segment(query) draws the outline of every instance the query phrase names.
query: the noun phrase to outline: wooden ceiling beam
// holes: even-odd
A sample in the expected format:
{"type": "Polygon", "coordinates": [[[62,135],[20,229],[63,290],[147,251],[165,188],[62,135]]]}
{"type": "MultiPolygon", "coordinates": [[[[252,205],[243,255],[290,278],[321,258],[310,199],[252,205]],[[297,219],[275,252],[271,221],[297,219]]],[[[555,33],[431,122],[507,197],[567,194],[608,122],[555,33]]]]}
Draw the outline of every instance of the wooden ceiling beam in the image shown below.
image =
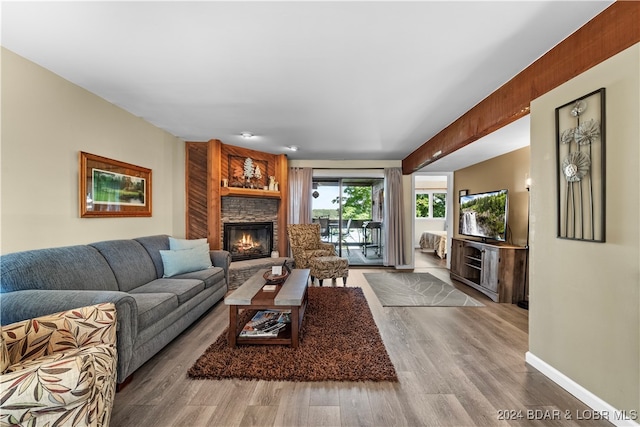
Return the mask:
{"type": "Polygon", "coordinates": [[[617,1],[498,89],[405,158],[402,162],[403,174],[410,174],[439,159],[479,139],[528,114],[531,101],[557,87],[578,75],[640,41],[640,1],[617,1]]]}

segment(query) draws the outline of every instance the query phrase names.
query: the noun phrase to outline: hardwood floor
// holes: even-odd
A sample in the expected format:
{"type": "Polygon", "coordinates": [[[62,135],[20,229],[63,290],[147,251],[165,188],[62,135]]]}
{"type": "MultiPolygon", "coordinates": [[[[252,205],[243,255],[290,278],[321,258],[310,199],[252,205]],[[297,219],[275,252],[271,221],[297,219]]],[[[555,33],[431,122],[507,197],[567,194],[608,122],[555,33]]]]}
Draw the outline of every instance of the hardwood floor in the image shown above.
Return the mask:
{"type": "MultiPolygon", "coordinates": [[[[575,419],[576,411],[589,410],[586,406],[525,363],[524,355],[528,347],[527,311],[510,304],[496,304],[478,292],[461,284],[453,285],[484,303],[486,307],[382,307],[361,273],[375,271],[371,268],[351,268],[348,285],[362,287],[400,379],[400,383],[351,383],[333,382],[309,383],[226,380],[227,381],[189,380],[185,372],[227,326],[228,308],[221,302],[173,342],[136,372],[132,382],[116,396],[111,426],[437,426],[578,426],[586,423],[575,419]],[[504,413],[514,416],[522,414],[522,418],[509,421],[498,419],[504,413]],[[557,419],[541,419],[544,414],[557,419]],[[565,418],[568,410],[573,419],[565,418]]],[[[430,254],[417,253],[416,272],[429,272],[451,284],[445,262],[430,254]]],[[[586,421],[588,426],[610,426],[607,421],[586,421]]]]}

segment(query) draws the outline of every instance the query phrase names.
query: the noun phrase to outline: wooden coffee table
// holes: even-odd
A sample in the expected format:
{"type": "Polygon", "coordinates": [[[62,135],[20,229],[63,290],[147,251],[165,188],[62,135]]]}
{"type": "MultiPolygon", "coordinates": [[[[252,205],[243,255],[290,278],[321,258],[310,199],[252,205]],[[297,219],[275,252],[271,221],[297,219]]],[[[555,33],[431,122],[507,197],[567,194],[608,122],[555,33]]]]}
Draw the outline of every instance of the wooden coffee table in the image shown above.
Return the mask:
{"type": "Polygon", "coordinates": [[[229,315],[228,342],[231,349],[240,344],[272,344],[289,345],[295,349],[299,344],[299,333],[308,300],[308,282],[310,273],[310,269],[293,269],[283,285],[278,285],[276,291],[262,291],[265,281],[263,274],[268,270],[264,269],[257,272],[237,289],[225,298],[225,304],[230,306],[229,315]],[[245,324],[238,325],[238,314],[240,309],[263,310],[271,309],[291,311],[291,323],[280,332],[277,337],[240,337],[239,335],[245,324]]]}

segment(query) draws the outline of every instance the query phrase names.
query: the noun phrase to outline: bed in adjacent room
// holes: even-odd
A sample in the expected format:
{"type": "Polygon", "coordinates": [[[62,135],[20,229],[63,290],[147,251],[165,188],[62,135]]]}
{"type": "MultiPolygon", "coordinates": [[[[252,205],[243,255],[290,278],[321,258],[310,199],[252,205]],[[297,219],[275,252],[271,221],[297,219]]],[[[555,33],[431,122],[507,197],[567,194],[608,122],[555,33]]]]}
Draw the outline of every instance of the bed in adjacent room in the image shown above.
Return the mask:
{"type": "Polygon", "coordinates": [[[419,243],[421,250],[434,250],[437,255],[443,259],[446,257],[447,239],[447,231],[426,231],[422,233],[419,243]]]}

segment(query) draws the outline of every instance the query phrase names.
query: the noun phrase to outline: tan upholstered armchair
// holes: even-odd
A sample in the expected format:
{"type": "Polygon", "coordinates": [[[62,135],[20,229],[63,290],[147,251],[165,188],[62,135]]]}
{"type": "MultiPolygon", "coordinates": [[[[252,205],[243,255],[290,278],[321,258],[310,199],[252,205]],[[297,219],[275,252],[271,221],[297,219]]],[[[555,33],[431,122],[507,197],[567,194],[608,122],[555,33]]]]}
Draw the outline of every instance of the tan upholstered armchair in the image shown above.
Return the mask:
{"type": "Polygon", "coordinates": [[[116,348],[116,311],[112,302],[76,309],[14,323],[1,327],[0,390],[0,425],[42,425],[108,426],[115,394],[117,353],[116,348]]]}
{"type": "Polygon", "coordinates": [[[322,242],[320,236],[320,224],[315,223],[313,224],[292,224],[288,225],[287,230],[291,249],[294,259],[296,268],[309,268],[309,259],[322,256],[335,256],[336,254],[334,245],[330,243],[322,242]]]}

